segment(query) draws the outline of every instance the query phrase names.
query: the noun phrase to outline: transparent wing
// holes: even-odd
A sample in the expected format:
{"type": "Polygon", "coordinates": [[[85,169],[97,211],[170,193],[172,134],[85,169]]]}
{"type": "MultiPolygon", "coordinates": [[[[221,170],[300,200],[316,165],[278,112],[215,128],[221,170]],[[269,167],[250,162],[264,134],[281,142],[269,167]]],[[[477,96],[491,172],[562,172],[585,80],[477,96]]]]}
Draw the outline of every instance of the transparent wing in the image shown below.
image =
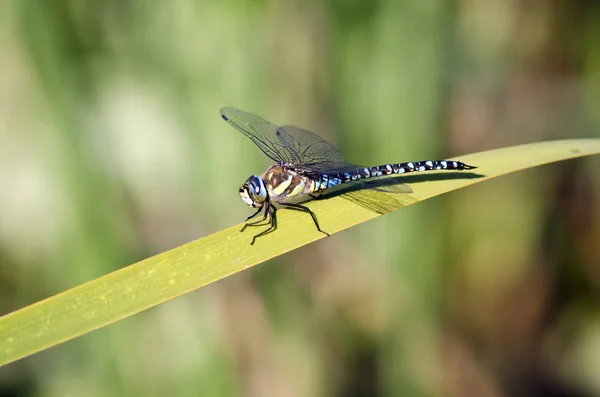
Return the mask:
{"type": "Polygon", "coordinates": [[[296,154],[295,160],[292,164],[318,170],[326,170],[330,171],[334,169],[350,167],[357,167],[344,162],[342,154],[337,148],[314,133],[291,125],[287,125],[278,128],[277,133],[278,139],[292,152],[296,154]]]}
{"type": "Polygon", "coordinates": [[[268,157],[277,162],[284,163],[289,163],[295,158],[294,154],[289,152],[289,149],[283,146],[277,135],[277,126],[255,115],[241,111],[237,109],[229,107],[221,108],[221,114],[222,118],[245,135],[261,149],[268,157]]]}
{"type": "Polygon", "coordinates": [[[409,185],[402,183],[400,178],[392,177],[385,177],[381,179],[367,180],[360,180],[339,185],[321,194],[317,199],[324,199],[339,196],[361,206],[366,209],[379,214],[385,214],[419,201],[410,195],[413,191],[409,185]]]}
{"type": "Polygon", "coordinates": [[[324,140],[315,133],[292,126],[286,126],[280,127],[265,120],[258,116],[230,107],[221,109],[221,117],[249,138],[271,159],[280,163],[287,163],[318,171],[344,167],[352,165],[343,162],[343,158],[339,150],[324,140]]]}
{"type": "Polygon", "coordinates": [[[385,214],[414,203],[418,201],[409,194],[413,192],[409,185],[399,183],[390,179],[366,181],[352,184],[357,186],[354,186],[346,191],[340,192],[342,197],[371,211],[381,214],[385,214]]]}

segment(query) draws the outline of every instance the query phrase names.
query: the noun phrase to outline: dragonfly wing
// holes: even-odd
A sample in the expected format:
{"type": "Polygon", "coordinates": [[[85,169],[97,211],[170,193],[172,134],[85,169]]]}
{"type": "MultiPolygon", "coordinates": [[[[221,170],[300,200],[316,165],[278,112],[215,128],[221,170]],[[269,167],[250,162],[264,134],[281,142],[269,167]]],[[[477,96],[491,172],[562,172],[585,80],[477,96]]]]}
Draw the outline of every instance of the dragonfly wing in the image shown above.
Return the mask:
{"type": "Polygon", "coordinates": [[[350,165],[343,162],[343,158],[340,151],[315,133],[290,125],[280,127],[267,121],[260,117],[231,107],[221,108],[221,117],[249,138],[270,158],[279,163],[285,163],[299,166],[316,171],[322,171],[334,168],[339,168],[350,165]]]}
{"type": "Polygon", "coordinates": [[[291,152],[289,147],[285,146],[279,138],[278,129],[279,127],[265,120],[258,116],[230,107],[221,108],[221,116],[226,121],[249,138],[253,142],[270,158],[276,162],[281,163],[292,163],[297,156],[294,152],[291,152]]]}
{"type": "MultiPolygon", "coordinates": [[[[409,185],[403,183],[399,183],[396,178],[382,178],[384,179],[366,180],[361,180],[340,186],[339,190],[330,193],[331,196],[340,196],[371,211],[381,214],[385,214],[406,206],[418,201],[410,195],[413,191],[409,185]]],[[[325,197],[330,196],[326,192],[325,197]]]]}
{"type": "Polygon", "coordinates": [[[302,166],[306,168],[312,168],[316,170],[330,170],[334,168],[339,168],[351,165],[344,162],[341,152],[334,146],[313,132],[289,125],[278,127],[277,134],[279,141],[295,155],[295,160],[291,163],[297,166],[302,166]]]}
{"type": "Polygon", "coordinates": [[[411,196],[407,195],[396,195],[373,190],[368,190],[365,192],[361,192],[355,191],[344,193],[341,196],[345,199],[350,201],[366,209],[379,214],[385,214],[407,206],[416,202],[417,200],[411,196]]]}
{"type": "Polygon", "coordinates": [[[408,194],[413,192],[409,185],[399,183],[379,185],[374,181],[366,181],[362,183],[352,184],[357,185],[357,189],[351,189],[345,192],[341,193],[342,197],[371,211],[381,214],[385,214],[414,203],[418,200],[408,194]]]}

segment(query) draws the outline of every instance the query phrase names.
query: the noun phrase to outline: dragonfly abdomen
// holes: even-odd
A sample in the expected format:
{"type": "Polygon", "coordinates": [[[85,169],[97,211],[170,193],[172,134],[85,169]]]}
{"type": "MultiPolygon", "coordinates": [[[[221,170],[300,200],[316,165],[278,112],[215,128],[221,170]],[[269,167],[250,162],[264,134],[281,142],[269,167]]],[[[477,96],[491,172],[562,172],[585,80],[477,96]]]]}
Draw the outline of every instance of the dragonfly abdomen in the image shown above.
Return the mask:
{"type": "Polygon", "coordinates": [[[362,179],[414,172],[418,172],[440,170],[468,170],[477,168],[458,161],[440,160],[425,160],[427,161],[396,163],[394,164],[386,164],[377,166],[360,168],[348,172],[328,173],[321,174],[315,184],[315,192],[319,193],[341,184],[356,181],[362,179]]]}

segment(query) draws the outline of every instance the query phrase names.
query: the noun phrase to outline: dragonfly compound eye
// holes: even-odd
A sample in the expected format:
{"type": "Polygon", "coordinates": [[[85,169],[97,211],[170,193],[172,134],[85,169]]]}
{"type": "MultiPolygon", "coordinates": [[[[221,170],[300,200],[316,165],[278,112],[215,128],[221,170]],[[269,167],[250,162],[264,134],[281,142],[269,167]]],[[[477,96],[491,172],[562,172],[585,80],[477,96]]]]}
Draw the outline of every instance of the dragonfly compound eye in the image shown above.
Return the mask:
{"type": "Polygon", "coordinates": [[[260,177],[254,175],[248,178],[248,179],[240,189],[240,196],[243,202],[252,207],[261,207],[267,199],[267,194],[265,186],[260,177]]]}

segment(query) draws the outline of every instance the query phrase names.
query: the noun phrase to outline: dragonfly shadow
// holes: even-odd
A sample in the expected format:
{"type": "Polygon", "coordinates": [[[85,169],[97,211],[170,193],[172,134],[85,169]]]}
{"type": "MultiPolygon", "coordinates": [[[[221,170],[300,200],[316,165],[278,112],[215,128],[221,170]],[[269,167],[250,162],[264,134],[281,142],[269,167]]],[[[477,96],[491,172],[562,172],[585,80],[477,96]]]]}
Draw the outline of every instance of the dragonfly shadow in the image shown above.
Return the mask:
{"type": "Polygon", "coordinates": [[[419,183],[433,181],[451,180],[470,179],[477,179],[484,178],[485,175],[473,172],[463,172],[449,172],[434,174],[416,174],[394,177],[392,178],[399,179],[404,183],[419,183]]]}
{"type": "Polygon", "coordinates": [[[339,196],[378,214],[385,214],[414,203],[418,200],[410,195],[413,191],[408,184],[413,184],[438,180],[477,179],[485,177],[483,174],[459,172],[456,173],[425,174],[415,175],[392,176],[382,179],[368,180],[343,185],[339,188],[321,195],[313,198],[320,200],[327,199],[339,196]]]}

